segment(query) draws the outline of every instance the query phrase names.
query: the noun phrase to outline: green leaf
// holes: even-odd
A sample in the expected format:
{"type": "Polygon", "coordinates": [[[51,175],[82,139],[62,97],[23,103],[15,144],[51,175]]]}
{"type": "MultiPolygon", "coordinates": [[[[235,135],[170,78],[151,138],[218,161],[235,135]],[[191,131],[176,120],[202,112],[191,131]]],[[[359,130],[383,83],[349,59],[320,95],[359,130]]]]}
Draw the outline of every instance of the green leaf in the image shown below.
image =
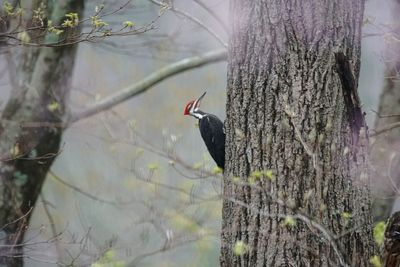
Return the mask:
{"type": "Polygon", "coordinates": [[[243,255],[248,252],[249,248],[247,244],[244,242],[240,240],[241,241],[236,241],[236,242],[233,248],[233,252],[236,256],[240,256],[243,255]]]}
{"type": "Polygon", "coordinates": [[[109,24],[105,22],[101,19],[100,20],[97,16],[93,16],[91,17],[92,25],[95,28],[100,28],[104,26],[108,26],[109,24]]]}
{"type": "Polygon", "coordinates": [[[154,171],[158,169],[159,169],[159,167],[158,163],[149,163],[147,166],[147,167],[150,171],[154,171]]]}
{"type": "Polygon", "coordinates": [[[204,165],[204,163],[202,162],[197,162],[193,165],[193,169],[197,170],[201,169],[204,165]]]}
{"type": "Polygon", "coordinates": [[[10,149],[10,153],[13,158],[16,158],[20,155],[21,151],[20,151],[18,143],[16,144],[10,149]]]}
{"type": "Polygon", "coordinates": [[[130,27],[130,28],[134,26],[135,24],[131,21],[124,21],[123,24],[124,27],[130,27]]]}
{"type": "Polygon", "coordinates": [[[266,170],[265,169],[264,174],[268,179],[272,181],[273,179],[274,181],[274,175],[272,170],[266,170]]]}
{"type": "Polygon", "coordinates": [[[223,169],[219,167],[215,166],[217,167],[214,167],[213,172],[215,174],[219,174],[223,173],[223,169]]]}
{"type": "Polygon", "coordinates": [[[58,102],[54,101],[50,103],[49,103],[47,107],[47,109],[51,112],[53,112],[60,109],[60,104],[58,102]]]}
{"type": "Polygon", "coordinates": [[[369,262],[375,267],[382,267],[382,264],[379,256],[375,255],[371,257],[369,262]]]}
{"type": "Polygon", "coordinates": [[[292,227],[296,225],[296,220],[291,216],[286,216],[286,217],[283,223],[284,223],[285,226],[292,227]]]}
{"type": "Polygon", "coordinates": [[[250,175],[250,177],[257,178],[258,179],[262,177],[263,173],[260,171],[253,171],[250,175]]]}
{"type": "Polygon", "coordinates": [[[14,15],[13,10],[13,6],[7,1],[6,0],[3,4],[3,10],[4,10],[6,14],[11,16],[14,15]]]}
{"type": "Polygon", "coordinates": [[[347,212],[342,212],[342,214],[341,215],[344,220],[349,220],[351,217],[352,216],[351,213],[347,212]]]}
{"type": "Polygon", "coordinates": [[[25,31],[23,31],[18,34],[18,39],[20,39],[23,44],[31,42],[29,41],[31,40],[29,34],[25,31]]]}
{"type": "Polygon", "coordinates": [[[116,259],[115,251],[111,249],[106,252],[103,255],[99,260],[91,265],[91,267],[125,267],[126,265],[127,264],[123,261],[119,260],[116,259]]]}
{"type": "Polygon", "coordinates": [[[374,239],[377,245],[380,246],[381,246],[384,240],[384,235],[386,227],[386,225],[384,221],[381,221],[376,223],[373,229],[373,233],[374,239]]]}

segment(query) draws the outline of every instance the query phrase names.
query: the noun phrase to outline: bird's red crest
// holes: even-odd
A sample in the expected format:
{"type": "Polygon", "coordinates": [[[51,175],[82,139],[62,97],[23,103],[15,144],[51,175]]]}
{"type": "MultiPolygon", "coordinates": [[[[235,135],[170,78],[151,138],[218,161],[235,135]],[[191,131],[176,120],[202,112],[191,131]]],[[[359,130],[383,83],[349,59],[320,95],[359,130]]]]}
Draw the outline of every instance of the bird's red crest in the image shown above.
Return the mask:
{"type": "Polygon", "coordinates": [[[194,102],[194,100],[193,100],[189,102],[188,102],[186,106],[184,111],[184,115],[189,115],[190,113],[190,109],[192,106],[194,102]]]}

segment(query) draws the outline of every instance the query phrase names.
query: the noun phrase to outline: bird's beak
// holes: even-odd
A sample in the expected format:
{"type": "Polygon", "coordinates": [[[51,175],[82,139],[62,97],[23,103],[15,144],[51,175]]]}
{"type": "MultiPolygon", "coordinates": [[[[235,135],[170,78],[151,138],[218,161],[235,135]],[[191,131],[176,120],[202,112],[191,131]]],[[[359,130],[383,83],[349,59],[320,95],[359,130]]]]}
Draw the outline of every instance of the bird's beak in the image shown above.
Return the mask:
{"type": "Polygon", "coordinates": [[[200,102],[202,99],[206,94],[206,92],[205,92],[195,101],[194,105],[193,105],[195,110],[199,108],[200,102]]]}

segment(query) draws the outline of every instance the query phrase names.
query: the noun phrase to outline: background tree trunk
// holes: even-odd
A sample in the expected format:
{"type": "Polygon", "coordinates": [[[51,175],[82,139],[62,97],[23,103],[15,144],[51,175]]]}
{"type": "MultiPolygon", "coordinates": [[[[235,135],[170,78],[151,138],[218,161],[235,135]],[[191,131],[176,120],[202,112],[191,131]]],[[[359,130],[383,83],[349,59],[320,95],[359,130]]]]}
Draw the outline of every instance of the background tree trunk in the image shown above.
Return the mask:
{"type": "Polygon", "coordinates": [[[368,142],[359,105],[354,105],[360,61],[361,26],[365,1],[284,1],[236,0],[231,2],[231,20],[232,30],[229,49],[226,136],[226,152],[221,255],[221,266],[340,266],[346,263],[352,266],[367,266],[373,251],[371,228],[369,194],[365,152],[368,142]],[[335,52],[342,51],[350,60],[350,68],[354,74],[355,83],[349,73],[341,71],[341,78],[336,69],[335,52]],[[321,226],[317,231],[314,226],[308,219],[321,226]],[[272,170],[273,180],[269,181],[270,174],[265,170],[272,170]],[[327,236],[339,238],[329,241],[327,236]]]}
{"type": "MultiPolygon", "coordinates": [[[[57,48],[45,48],[25,47],[15,48],[19,54],[16,61],[17,69],[14,82],[17,86],[13,88],[10,98],[1,116],[0,133],[0,173],[1,177],[0,186],[0,219],[2,244],[8,245],[0,250],[0,266],[23,266],[23,257],[22,244],[32,210],[40,193],[43,182],[54,159],[60,151],[60,142],[63,129],[63,120],[65,113],[65,103],[68,95],[76,50],[76,45],[70,45],[57,48]]],[[[66,1],[57,1],[47,7],[47,1],[32,1],[33,9],[43,3],[48,10],[48,18],[52,20],[53,25],[60,25],[65,18],[65,14],[71,12],[82,14],[83,8],[83,1],[66,1]]],[[[77,29],[72,29],[59,36],[52,34],[45,35],[44,41],[52,41],[63,40],[68,43],[68,36],[77,29]]],[[[35,36],[31,36],[31,42],[43,41],[35,36]]]]}
{"type": "MultiPolygon", "coordinates": [[[[375,137],[376,140],[372,143],[370,156],[374,172],[374,187],[378,190],[375,194],[373,213],[376,221],[386,220],[390,216],[395,199],[399,197],[400,181],[400,127],[382,133],[375,137]]],[[[386,67],[384,76],[385,78],[384,86],[379,103],[378,113],[384,116],[389,115],[400,114],[400,85],[398,81],[400,69],[400,21],[399,17],[400,11],[400,0],[392,0],[392,32],[387,38],[385,62],[386,67]]],[[[377,116],[374,129],[381,130],[400,122],[400,116],[381,117],[377,116]]]]}

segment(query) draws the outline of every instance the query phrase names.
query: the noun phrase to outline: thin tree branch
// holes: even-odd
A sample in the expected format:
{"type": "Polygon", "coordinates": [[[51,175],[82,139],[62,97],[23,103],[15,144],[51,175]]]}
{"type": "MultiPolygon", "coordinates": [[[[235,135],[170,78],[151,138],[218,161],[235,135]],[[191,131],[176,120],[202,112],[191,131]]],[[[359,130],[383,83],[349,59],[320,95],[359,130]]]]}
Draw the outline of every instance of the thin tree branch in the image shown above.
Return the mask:
{"type": "Polygon", "coordinates": [[[227,56],[227,50],[216,50],[201,55],[181,60],[171,64],[149,75],[142,80],[117,92],[117,93],[107,97],[93,104],[81,112],[71,115],[69,122],[69,124],[88,117],[109,109],[129,99],[146,91],[156,84],[176,74],[208,64],[225,60],[227,56]]]}
{"type": "Polygon", "coordinates": [[[205,30],[215,38],[221,44],[227,49],[227,45],[225,41],[215,32],[209,27],[207,26],[201,21],[187,12],[180,10],[171,5],[168,5],[160,2],[156,0],[148,0],[155,4],[159,6],[163,9],[168,9],[172,11],[185,17],[193,22],[198,25],[205,30]]]}
{"type": "MultiPolygon", "coordinates": [[[[56,225],[52,215],[48,207],[49,204],[47,200],[44,197],[42,192],[40,195],[40,196],[43,206],[45,213],[49,221],[53,237],[58,237],[59,235],[58,233],[57,235],[56,225]]],[[[62,251],[58,241],[58,239],[56,239],[54,244],[56,249],[57,256],[57,260],[61,262],[61,259],[62,251]]]]}
{"type": "Polygon", "coordinates": [[[99,202],[108,204],[116,206],[119,204],[113,201],[99,198],[98,197],[91,194],[65,181],[55,174],[53,171],[49,170],[49,174],[57,181],[66,186],[83,195],[91,199],[99,202]]]}
{"type": "Polygon", "coordinates": [[[227,26],[224,22],[213,10],[206,5],[200,0],[192,0],[196,3],[209,13],[215,20],[219,22],[222,27],[225,31],[227,34],[229,31],[227,26]]]}
{"type": "Polygon", "coordinates": [[[394,123],[393,123],[381,128],[382,129],[373,130],[373,133],[372,133],[368,136],[373,137],[374,137],[381,134],[400,127],[400,122],[396,122],[394,123]]]}
{"type": "Polygon", "coordinates": [[[379,118],[389,118],[396,117],[400,117],[400,114],[388,114],[382,115],[378,112],[374,110],[371,111],[376,114],[378,117],[379,118]]]}

